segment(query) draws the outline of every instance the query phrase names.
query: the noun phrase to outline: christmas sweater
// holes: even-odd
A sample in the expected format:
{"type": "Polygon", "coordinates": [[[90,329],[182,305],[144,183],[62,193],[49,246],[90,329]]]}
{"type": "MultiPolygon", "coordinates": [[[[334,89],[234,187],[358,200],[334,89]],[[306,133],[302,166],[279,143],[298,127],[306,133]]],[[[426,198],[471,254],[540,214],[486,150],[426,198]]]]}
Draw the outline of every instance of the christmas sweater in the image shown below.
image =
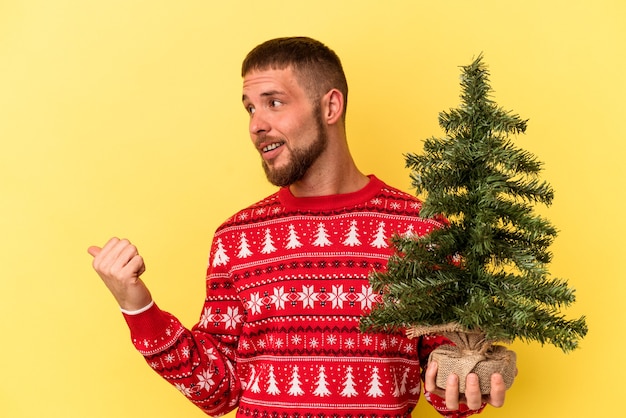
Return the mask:
{"type": "MultiPolygon", "coordinates": [[[[296,198],[285,188],[236,214],[219,227],[214,236],[206,279],[206,297],[199,322],[189,331],[175,317],[154,305],[136,315],[125,315],[134,345],[152,368],[208,415],[219,416],[238,407],[237,417],[397,418],[409,416],[420,396],[422,374],[420,366],[435,347],[447,341],[440,337],[405,338],[404,333],[360,333],[359,318],[382,299],[369,287],[368,276],[371,271],[384,269],[391,251],[389,239],[394,234],[422,235],[441,226],[436,220],[419,218],[420,200],[389,186],[371,175],[368,185],[358,192],[332,196],[296,198]]],[[[452,417],[470,416],[474,411],[447,411],[441,398],[427,393],[426,397],[441,414],[452,417]]]]}

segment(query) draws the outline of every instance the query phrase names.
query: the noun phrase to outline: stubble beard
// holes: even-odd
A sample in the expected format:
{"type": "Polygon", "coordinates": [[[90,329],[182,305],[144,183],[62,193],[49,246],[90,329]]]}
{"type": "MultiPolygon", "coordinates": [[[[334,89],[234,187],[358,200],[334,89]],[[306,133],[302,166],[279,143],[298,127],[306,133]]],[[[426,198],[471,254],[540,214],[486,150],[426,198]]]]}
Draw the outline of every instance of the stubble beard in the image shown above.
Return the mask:
{"type": "Polygon", "coordinates": [[[322,153],[326,150],[328,142],[328,137],[323,122],[320,108],[314,109],[314,115],[317,127],[317,135],[314,142],[304,148],[294,148],[290,149],[291,158],[285,166],[280,168],[271,168],[266,161],[262,161],[262,166],[269,182],[278,187],[285,187],[295,183],[303,178],[311,167],[322,153]]]}

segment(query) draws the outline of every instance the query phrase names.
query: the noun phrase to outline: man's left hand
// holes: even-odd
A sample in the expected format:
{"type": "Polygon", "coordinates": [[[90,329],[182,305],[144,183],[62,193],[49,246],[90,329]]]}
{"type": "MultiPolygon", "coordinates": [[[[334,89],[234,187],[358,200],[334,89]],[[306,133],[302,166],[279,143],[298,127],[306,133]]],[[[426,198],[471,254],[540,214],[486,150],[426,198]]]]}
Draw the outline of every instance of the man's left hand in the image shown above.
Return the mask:
{"type": "Polygon", "coordinates": [[[446,406],[449,410],[454,411],[458,410],[460,404],[465,403],[470,410],[478,410],[484,402],[495,407],[499,407],[503,406],[505,398],[506,388],[504,381],[501,375],[496,373],[491,376],[491,391],[489,395],[483,396],[480,391],[478,375],[472,373],[468,374],[466,378],[465,394],[459,394],[459,379],[457,375],[452,374],[448,377],[445,390],[436,386],[436,379],[438,368],[436,362],[431,362],[428,366],[425,376],[425,390],[445,399],[446,406]]]}

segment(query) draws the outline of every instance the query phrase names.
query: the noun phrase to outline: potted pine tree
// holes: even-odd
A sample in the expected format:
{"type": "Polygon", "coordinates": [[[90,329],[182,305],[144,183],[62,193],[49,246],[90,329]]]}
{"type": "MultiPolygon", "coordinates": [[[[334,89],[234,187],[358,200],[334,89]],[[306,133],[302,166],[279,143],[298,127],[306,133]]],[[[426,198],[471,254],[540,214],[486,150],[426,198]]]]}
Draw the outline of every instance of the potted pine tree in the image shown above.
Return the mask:
{"type": "Polygon", "coordinates": [[[456,372],[463,392],[466,375],[471,372],[479,373],[482,393],[489,393],[489,376],[494,372],[500,372],[509,388],[515,376],[515,353],[502,346],[517,339],[552,344],[566,352],[575,349],[587,331],[586,318],[566,319],[560,311],[575,302],[575,292],[565,280],[550,277],[548,266],[551,260],[550,246],[558,232],[548,220],[534,213],[535,204],[551,205],[554,190],[538,177],[543,165],[532,154],[515,146],[511,138],[525,132],[528,121],[501,108],[492,100],[489,73],[481,55],[469,65],[462,67],[460,107],[439,113],[439,124],[446,134],[443,138],[425,139],[422,154],[406,154],[406,162],[414,188],[423,201],[420,217],[445,217],[446,226],[422,237],[396,235],[391,241],[395,251],[385,271],[371,273],[370,280],[373,290],[383,293],[383,301],[361,320],[363,331],[404,327],[410,337],[432,334],[443,335],[455,344],[440,346],[431,356],[439,365],[437,385],[444,388],[448,374],[456,372]]]}

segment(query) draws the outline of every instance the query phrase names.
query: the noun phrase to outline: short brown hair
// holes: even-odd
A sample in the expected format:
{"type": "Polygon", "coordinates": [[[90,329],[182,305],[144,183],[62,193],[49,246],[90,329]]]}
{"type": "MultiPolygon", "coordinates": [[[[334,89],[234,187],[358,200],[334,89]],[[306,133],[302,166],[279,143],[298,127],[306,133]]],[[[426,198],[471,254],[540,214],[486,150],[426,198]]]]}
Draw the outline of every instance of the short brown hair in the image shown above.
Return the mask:
{"type": "Polygon", "coordinates": [[[313,100],[317,100],[334,87],[344,95],[344,106],[343,113],[344,119],[347,106],[348,86],[341,62],[336,53],[319,41],[306,37],[285,37],[269,40],[259,45],[249,52],[242,64],[242,77],[255,70],[280,69],[292,67],[302,86],[313,100]]]}

